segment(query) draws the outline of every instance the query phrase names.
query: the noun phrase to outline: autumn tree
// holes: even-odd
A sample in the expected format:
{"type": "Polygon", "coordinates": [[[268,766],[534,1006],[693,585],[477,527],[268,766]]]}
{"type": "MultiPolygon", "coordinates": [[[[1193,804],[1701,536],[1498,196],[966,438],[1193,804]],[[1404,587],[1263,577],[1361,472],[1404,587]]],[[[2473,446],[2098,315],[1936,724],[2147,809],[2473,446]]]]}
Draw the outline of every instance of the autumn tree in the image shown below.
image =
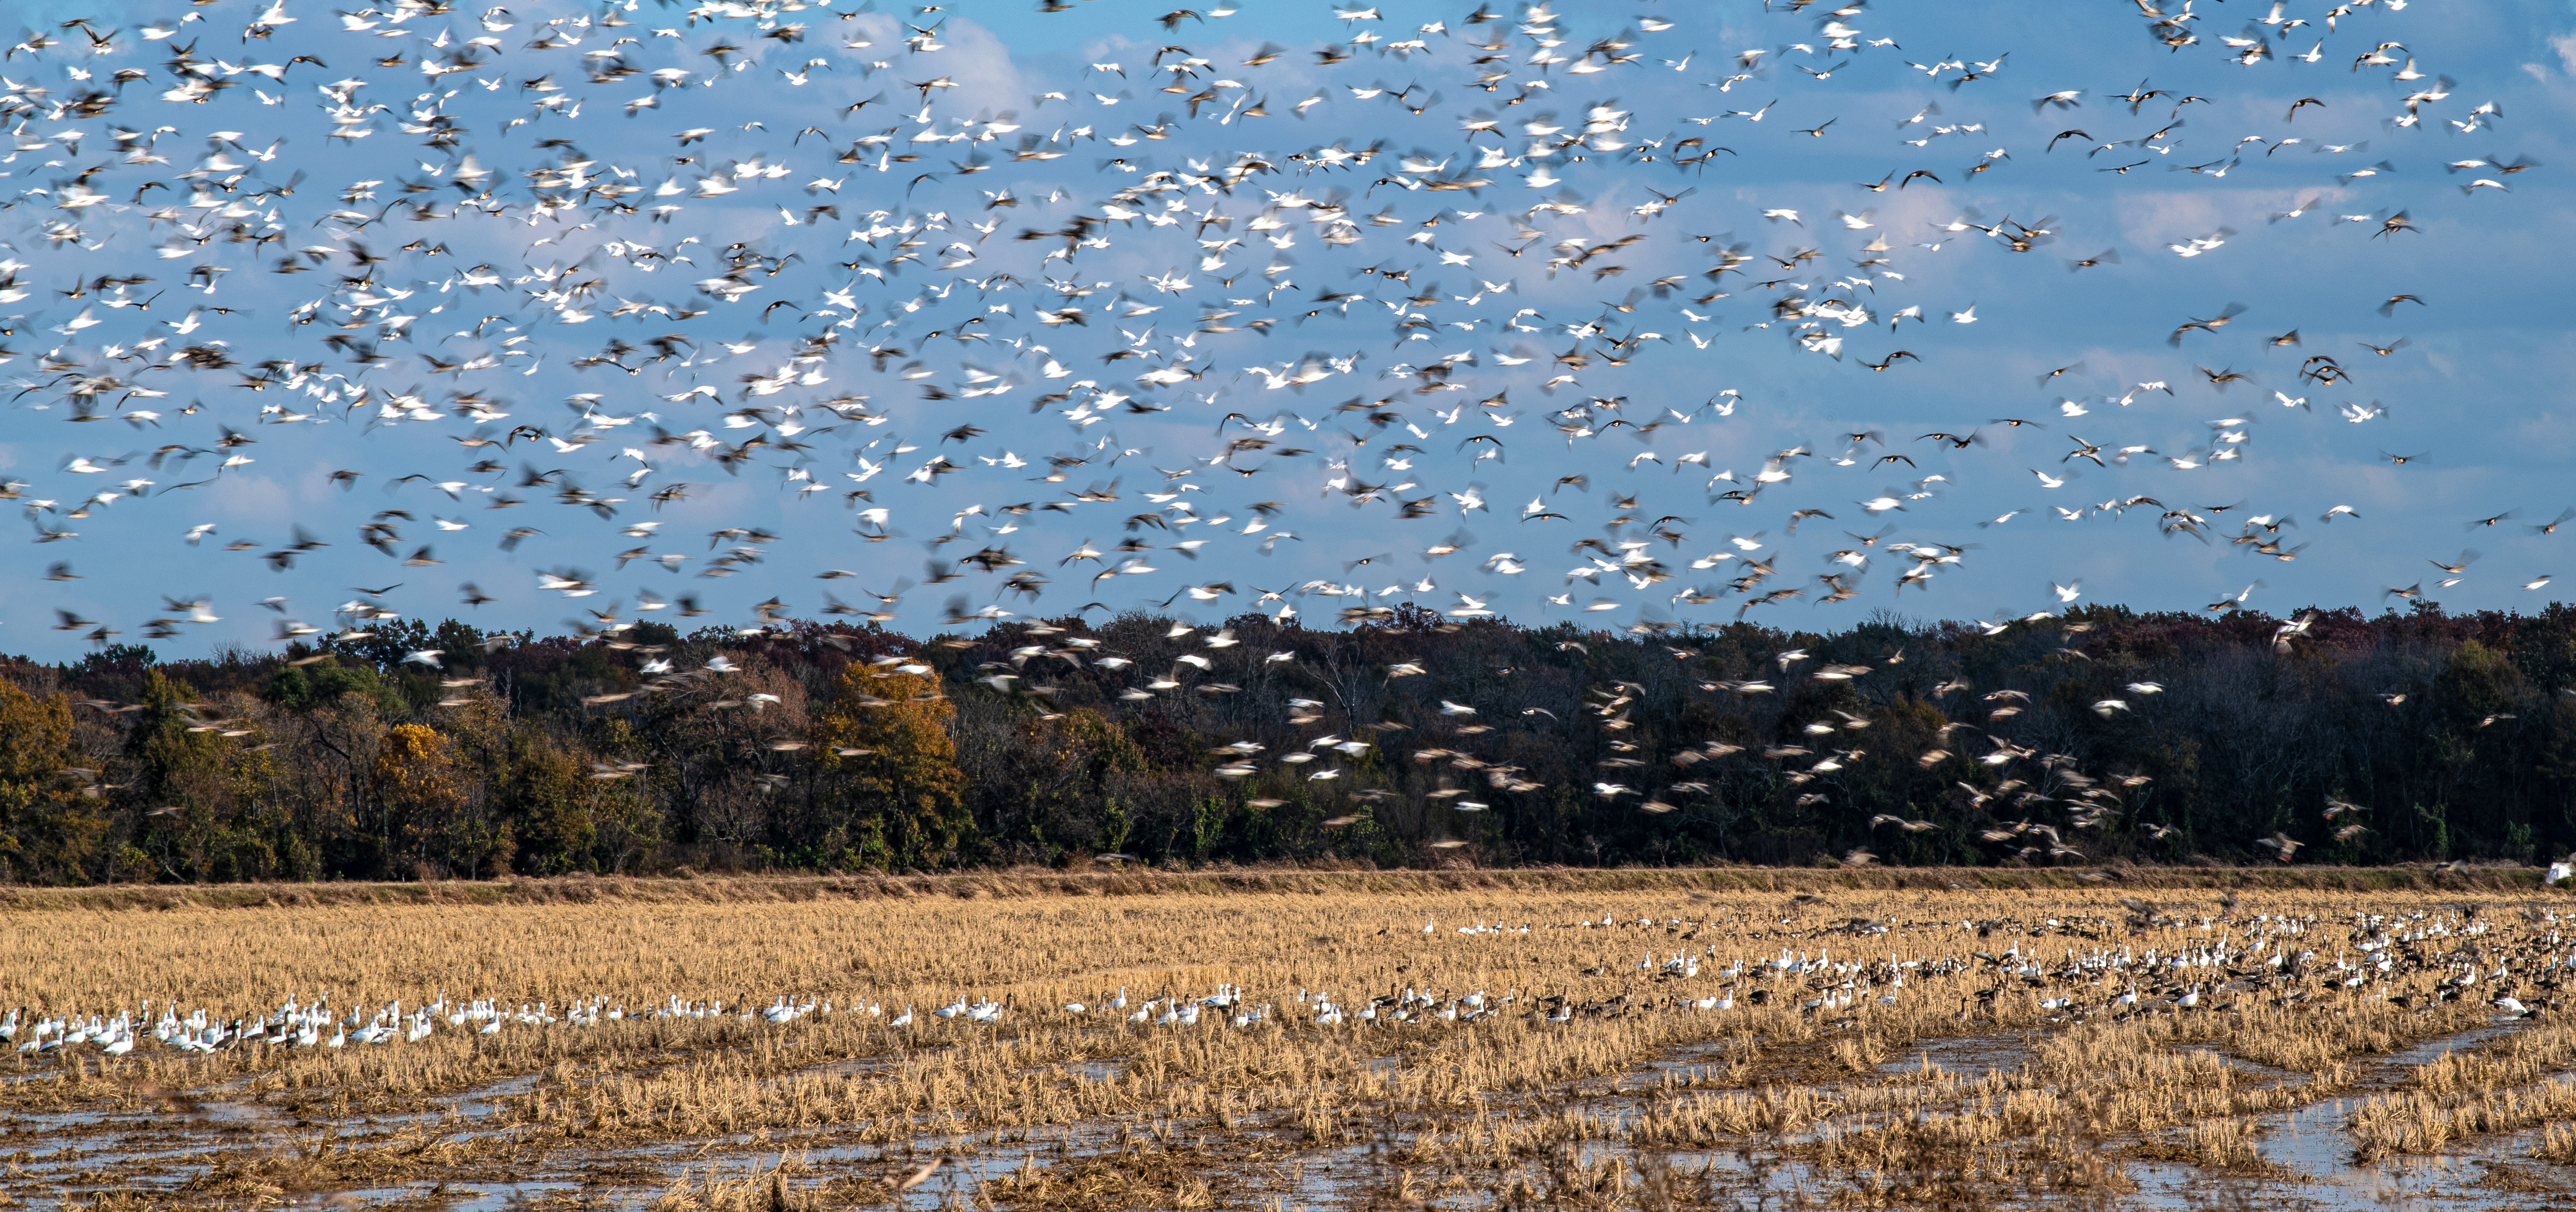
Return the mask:
{"type": "Polygon", "coordinates": [[[107,821],[93,801],[83,799],[63,770],[72,765],[73,720],[67,697],[57,694],[40,699],[7,682],[0,682],[0,879],[31,882],[74,882],[84,879],[106,832],[107,821]]]}
{"type": "Polygon", "coordinates": [[[431,727],[419,724],[397,724],[385,732],[372,769],[369,789],[390,829],[390,855],[413,862],[416,870],[443,870],[462,839],[453,836],[463,817],[464,795],[457,776],[455,757],[449,739],[431,727]]]}
{"type": "Polygon", "coordinates": [[[812,853],[829,861],[884,867],[936,867],[953,863],[972,826],[961,799],[965,784],[948,726],[955,713],[936,678],[872,670],[854,663],[843,672],[827,705],[811,717],[815,757],[814,834],[806,841],[812,853]]]}

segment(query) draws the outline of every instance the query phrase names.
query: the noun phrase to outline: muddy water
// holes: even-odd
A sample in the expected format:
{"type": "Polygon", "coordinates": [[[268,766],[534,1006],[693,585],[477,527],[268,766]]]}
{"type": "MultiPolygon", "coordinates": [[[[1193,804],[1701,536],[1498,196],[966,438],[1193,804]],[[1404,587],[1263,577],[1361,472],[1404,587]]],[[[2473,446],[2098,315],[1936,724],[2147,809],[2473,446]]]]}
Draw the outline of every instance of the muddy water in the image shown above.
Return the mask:
{"type": "MultiPolygon", "coordinates": [[[[2148,1212],[2216,1208],[2340,1210],[2457,1209],[2472,1212],[2567,1207],[2561,1198],[2499,1187],[2521,1186],[2511,1179],[2526,1173],[2552,1186],[2564,1186],[2576,1174],[2529,1158],[2536,1133],[2485,1137],[2433,1156],[2392,1158],[2364,1164],[2354,1162],[2355,1142],[2345,1130],[2346,1120],[2363,1096],[2397,1086],[2411,1069],[2435,1062],[2450,1053],[2471,1050],[2525,1028],[2527,1020],[2502,1020],[2420,1043],[2387,1056],[2358,1058],[2347,1070],[2353,1088],[2343,1094],[2258,1118],[2258,1157],[2273,1172],[2259,1177],[2216,1174],[2188,1165],[2137,1162],[2124,1168],[2139,1190],[2116,1205],[2148,1212]],[[2507,1181],[2489,1187],[2490,1176],[2507,1181]]],[[[1935,1062],[1957,1070],[1967,1058],[1987,1059],[1991,1068],[2011,1068],[2021,1060],[1993,1039],[1945,1042],[1953,1046],[1933,1052],[1935,1062]]],[[[2195,1044],[2181,1050],[2214,1052],[2254,1080],[2287,1085],[2304,1084],[2306,1076],[2230,1056],[2195,1044]]]]}
{"type": "MultiPolygon", "coordinates": [[[[2350,1066],[2352,1081],[2340,1094],[2260,1119],[2259,1153],[2270,1173],[2237,1177],[2169,1163],[2125,1163],[2134,1193],[2072,1202],[2152,1212],[2196,1212],[2201,1209],[2456,1209],[2489,1212],[2564,1206],[2513,1179],[2526,1174],[2562,1188],[2576,1175],[2529,1159],[2530,1135],[2481,1139],[2440,1155],[2356,1165],[2344,1123],[2359,1096],[2396,1086],[2407,1071],[2450,1052],[2482,1046],[2524,1025],[2503,1020],[2350,1066]]],[[[890,1147],[854,1144],[832,1132],[689,1140],[557,1154],[504,1182],[425,1183],[331,1192],[327,1198],[342,1207],[442,1208],[470,1212],[555,1204],[641,1209],[682,1177],[750,1178],[789,1152],[807,1163],[790,1185],[809,1186],[834,1176],[887,1173],[939,1155],[953,1159],[927,1184],[902,1194],[900,1205],[921,1212],[972,1201],[977,1187],[1033,1163],[1044,1167],[1068,1156],[1115,1157],[1119,1126],[1094,1122],[1063,1129],[969,1137],[927,1136],[890,1147]]],[[[13,1115],[0,1130],[0,1151],[18,1159],[0,1187],[23,1208],[65,1207],[111,1186],[179,1202],[178,1188],[204,1173],[217,1149],[266,1147],[329,1138],[358,1143],[429,1131],[450,1140],[497,1133],[506,1102],[538,1088],[538,1077],[522,1076],[455,1095],[434,1112],[299,1125],[255,1101],[208,1101],[186,1111],[13,1115]]],[[[1221,1201],[1313,1208],[1361,1208],[1385,1203],[1396,1167],[1375,1144],[1300,1150],[1283,1138],[1260,1176],[1218,1185],[1221,1201]]],[[[1743,1151],[1675,1153],[1666,1160],[1755,1205],[1835,1207],[1835,1185],[1802,1165],[1743,1151]]],[[[1895,1078],[1930,1063],[1963,1078],[2016,1070],[2029,1060],[2037,1034],[2007,1034],[1920,1041],[1882,1061],[1877,1072],[1895,1078]]],[[[1715,1085],[1726,1068],[1723,1042],[1686,1047],[1633,1068],[1592,1104],[1606,1111],[1640,1105],[1669,1085],[1715,1085]]],[[[1114,1058],[1058,1066],[1081,1081],[1118,1080],[1125,1061],[1114,1058]]],[[[2249,1081],[2296,1086],[2307,1077],[2231,1059],[2249,1081]]],[[[1616,1140],[1586,1144],[1576,1160],[1597,1163],[1627,1148],[1616,1140]]],[[[1381,1072],[1403,1063],[1391,1055],[1369,1063],[1381,1072]]]]}
{"type": "Polygon", "coordinates": [[[1926,1062],[1970,1080],[1991,1072],[2011,1072],[2027,1063],[2040,1037],[2037,1032],[2006,1032],[1993,1035],[1919,1040],[1876,1066],[1879,1073],[1894,1076],[1921,1068],[1926,1062]]]}

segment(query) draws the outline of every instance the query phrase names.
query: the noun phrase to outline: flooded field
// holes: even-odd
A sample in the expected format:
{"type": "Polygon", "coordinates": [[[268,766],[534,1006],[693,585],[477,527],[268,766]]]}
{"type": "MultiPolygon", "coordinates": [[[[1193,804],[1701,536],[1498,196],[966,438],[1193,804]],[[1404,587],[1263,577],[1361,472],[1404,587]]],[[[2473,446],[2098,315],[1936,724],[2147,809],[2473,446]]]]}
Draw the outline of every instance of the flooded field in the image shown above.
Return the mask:
{"type": "Polygon", "coordinates": [[[823,897],[792,901],[16,910],[1,918],[0,1195],[32,1208],[1170,1208],[2538,1208],[2576,1205],[2576,1034],[2559,1012],[2576,953],[2563,893],[2124,890],[2108,880],[2075,890],[1756,888],[1183,894],[1096,887],[1032,896],[823,897]]]}

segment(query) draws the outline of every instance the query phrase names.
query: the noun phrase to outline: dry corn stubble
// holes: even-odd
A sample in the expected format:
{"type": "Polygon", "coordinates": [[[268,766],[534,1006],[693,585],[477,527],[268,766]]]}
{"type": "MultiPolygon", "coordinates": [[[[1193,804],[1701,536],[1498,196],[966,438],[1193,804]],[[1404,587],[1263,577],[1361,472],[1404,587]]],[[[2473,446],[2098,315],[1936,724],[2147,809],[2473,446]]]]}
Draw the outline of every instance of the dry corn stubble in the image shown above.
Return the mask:
{"type": "MultiPolygon", "coordinates": [[[[2450,898],[2411,893],[2249,892],[2224,916],[2214,899],[2167,892],[2152,919],[2095,890],[1834,891],[1814,905],[1769,892],[1480,890],[1352,896],[1323,892],[777,902],[328,906],[13,914],[0,932],[0,1002],[58,1015],[175,1004],[236,1018],[328,992],[333,1008],[475,997],[554,1011],[596,997],[630,1014],[592,1027],[511,1025],[492,1037],[441,1028],[419,1043],[323,1050],[260,1045],[191,1058],[147,1046],[124,1059],[77,1051],[0,1060],[11,1110],[180,1115],[199,1101],[246,1105],[271,1118],[255,1148],[215,1152],[181,1183],[116,1196],[169,1206],[522,1172],[606,1172],[673,1141],[739,1153],[784,1141],[859,1150],[860,1162],[822,1169],[662,1171],[642,1183],[672,1209],[871,1202],[930,1150],[1003,1159],[975,1189],[988,1204],[1095,1208],[1231,1206],[1298,1195],[1307,1167],[1329,1157],[1369,1175],[1328,1185],[1329,1200],[1468,1194],[1618,1207],[1741,1181],[1695,1158],[1747,1148],[1825,1191],[1870,1203],[1940,1205],[1968,1191],[2119,1193],[2122,1156],[2256,1172],[2261,1116],[2356,1088],[2374,1057],[2486,1022],[2493,983],[2445,1001],[2462,966],[2502,970],[2529,1002],[2555,997],[2554,976],[2527,962],[2554,923],[2491,911],[2476,934],[2450,898]],[[1186,1029],[1130,1024],[1102,1002],[1200,998],[1230,985],[1243,1000],[1186,1029]],[[2437,938],[2365,952],[2354,910],[2447,925],[2437,938]],[[2105,954],[2205,955],[2220,945],[2222,960],[2185,969],[2086,965],[2105,954]],[[829,997],[835,1010],[776,1026],[734,1011],[829,997]],[[319,1127],[407,1115],[409,1127],[325,1146],[319,1127]],[[930,1015],[962,997],[1007,1007],[990,1027],[930,1015]],[[1327,993],[1352,1016],[1374,1006],[1378,1024],[1317,1025],[1312,996],[1327,993]],[[723,1017],[648,1017],[673,998],[727,1006],[723,1017]],[[1478,991],[1492,1012],[1470,1023],[1436,1017],[1478,991]],[[2348,990],[2341,983],[2379,954],[2403,958],[2348,990]],[[1270,1011],[1255,1029],[1222,1025],[1254,1007],[1270,1011]]],[[[2576,1042],[2549,1027],[2423,1068],[2352,1116],[2360,1154],[2439,1150],[2482,1135],[2539,1127],[2576,1109],[2561,1073],[2576,1042]]],[[[2553,1126],[2533,1153],[2565,1159],[2576,1146],[2553,1126]]]]}
{"type": "Polygon", "coordinates": [[[2409,1071],[2399,1091],[2365,1100],[2352,1114],[2349,1127],[2361,1157],[2368,1159],[2404,1154],[2435,1152],[2455,1142],[2486,1135],[2545,1129],[2535,1145],[2534,1155],[2546,1160],[2575,1161],[2563,1125],[2576,1118],[2576,1026],[2551,1022],[2462,1051],[2449,1053],[2409,1071]]]}

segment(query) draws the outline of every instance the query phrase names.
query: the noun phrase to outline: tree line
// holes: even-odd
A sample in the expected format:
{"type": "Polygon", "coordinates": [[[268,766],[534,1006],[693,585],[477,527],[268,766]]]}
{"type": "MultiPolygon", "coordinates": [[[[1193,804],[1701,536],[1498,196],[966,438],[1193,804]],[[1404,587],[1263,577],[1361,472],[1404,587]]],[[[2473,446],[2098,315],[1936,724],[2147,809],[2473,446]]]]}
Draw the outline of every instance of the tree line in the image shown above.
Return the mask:
{"type": "Polygon", "coordinates": [[[2406,612],[2185,615],[2096,606],[2004,625],[1877,618],[1837,633],[1735,625],[1604,630],[1453,618],[1408,605],[1336,630],[1249,614],[1198,628],[1154,615],[1000,622],[981,634],[927,637],[794,621],[683,633],[657,621],[544,637],[404,621],[287,648],[184,659],[118,644],[63,665],[0,657],[0,880],[23,883],[448,878],[699,870],[908,870],[1121,859],[1162,864],[1348,861],[1384,864],[2001,864],[2542,861],[2576,845],[2576,610],[2451,615],[2422,602],[2406,612]]]}

